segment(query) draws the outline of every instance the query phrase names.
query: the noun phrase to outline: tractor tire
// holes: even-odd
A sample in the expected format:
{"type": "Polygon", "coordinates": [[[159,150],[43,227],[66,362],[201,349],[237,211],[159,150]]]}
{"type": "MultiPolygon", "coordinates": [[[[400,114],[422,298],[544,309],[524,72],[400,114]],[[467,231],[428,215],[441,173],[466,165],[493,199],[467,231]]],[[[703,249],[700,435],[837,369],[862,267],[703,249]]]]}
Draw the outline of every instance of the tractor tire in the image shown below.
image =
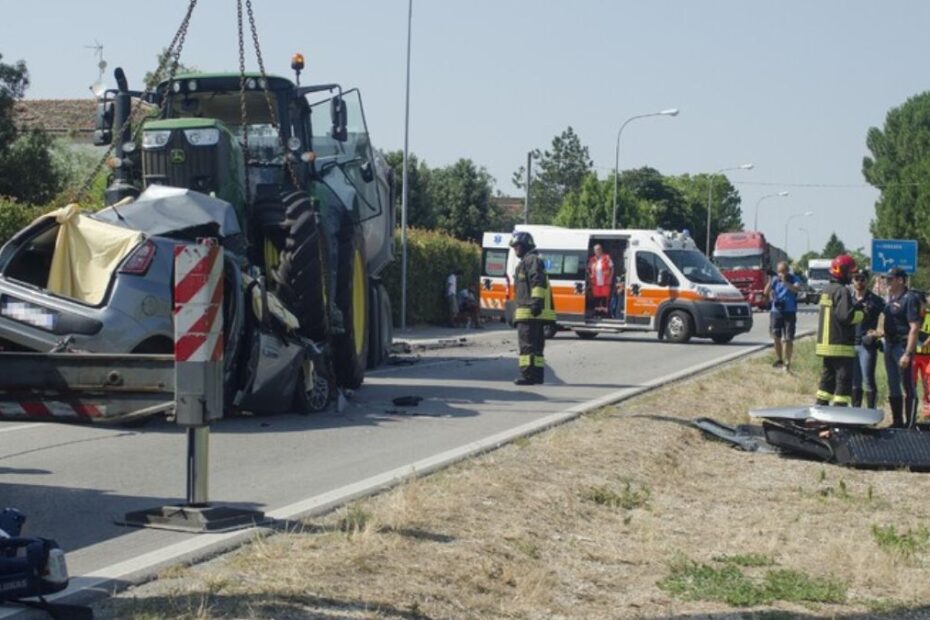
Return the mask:
{"type": "Polygon", "coordinates": [[[376,283],[370,279],[369,286],[369,331],[368,335],[369,339],[367,365],[367,369],[375,369],[381,362],[381,356],[380,337],[381,323],[378,319],[378,314],[380,307],[380,291],[376,283]]]}
{"type": "Polygon", "coordinates": [[[336,304],[343,316],[344,328],[340,334],[334,334],[332,338],[333,368],[337,385],[343,388],[354,389],[362,384],[368,361],[369,331],[369,283],[362,231],[347,217],[343,223],[339,236],[339,262],[336,279],[336,304]]]}
{"type": "Polygon", "coordinates": [[[279,263],[273,275],[276,286],[274,290],[300,322],[299,334],[317,342],[325,342],[328,331],[328,320],[326,308],[326,280],[328,272],[324,237],[320,231],[318,213],[306,192],[291,192],[282,197],[286,216],[282,224],[285,231],[284,248],[280,254],[279,263]]]}
{"type": "Polygon", "coordinates": [[[393,323],[392,310],[387,290],[379,278],[372,278],[370,287],[369,334],[368,368],[375,368],[387,362],[390,355],[393,338],[393,323]]]}

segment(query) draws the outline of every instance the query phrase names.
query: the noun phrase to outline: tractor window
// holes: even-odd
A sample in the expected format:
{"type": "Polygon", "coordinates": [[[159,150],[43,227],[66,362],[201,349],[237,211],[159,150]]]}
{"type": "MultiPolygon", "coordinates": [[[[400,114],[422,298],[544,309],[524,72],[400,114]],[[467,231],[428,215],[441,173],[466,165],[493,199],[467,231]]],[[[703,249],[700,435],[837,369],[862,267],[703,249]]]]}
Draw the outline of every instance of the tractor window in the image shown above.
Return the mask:
{"type": "MultiPolygon", "coordinates": [[[[237,138],[243,144],[242,111],[239,91],[204,91],[171,98],[170,118],[212,118],[223,122],[237,138]]],[[[284,147],[271,122],[271,115],[265,95],[263,91],[249,91],[245,97],[249,150],[247,156],[249,163],[272,165],[284,165],[284,147]]],[[[277,105],[277,99],[273,91],[270,95],[272,105],[277,105]]],[[[275,114],[279,113],[276,107],[275,114]]]]}
{"type": "MultiPolygon", "coordinates": [[[[247,127],[248,133],[248,150],[247,159],[249,164],[283,165],[285,160],[285,152],[277,130],[270,124],[254,124],[250,123],[247,127]]],[[[245,143],[241,124],[229,127],[241,144],[245,143]]]]}
{"type": "Polygon", "coordinates": [[[343,193],[338,187],[346,182],[355,190],[355,200],[344,200],[348,206],[355,205],[356,216],[360,222],[379,216],[382,212],[387,193],[387,189],[381,177],[384,171],[378,169],[380,165],[373,152],[364,116],[359,90],[353,89],[342,94],[347,113],[347,138],[343,143],[332,138],[332,120],[330,112],[331,98],[311,104],[311,111],[313,150],[316,154],[317,169],[334,191],[342,197],[343,193]],[[339,175],[344,179],[331,179],[332,174],[339,175]]]}

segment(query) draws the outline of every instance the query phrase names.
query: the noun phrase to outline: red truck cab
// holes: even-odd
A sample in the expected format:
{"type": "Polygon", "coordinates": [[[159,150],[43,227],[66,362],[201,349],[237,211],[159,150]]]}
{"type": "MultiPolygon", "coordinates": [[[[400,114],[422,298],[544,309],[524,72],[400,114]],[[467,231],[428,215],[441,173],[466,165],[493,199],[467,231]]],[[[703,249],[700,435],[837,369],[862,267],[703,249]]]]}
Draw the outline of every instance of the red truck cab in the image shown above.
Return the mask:
{"type": "Polygon", "coordinates": [[[754,308],[767,309],[768,301],[763,294],[764,288],[770,273],[774,271],[778,261],[787,260],[785,252],[769,243],[761,232],[753,231],[723,232],[717,237],[713,254],[714,261],[723,275],[737,288],[741,291],[749,304],[754,308]]]}

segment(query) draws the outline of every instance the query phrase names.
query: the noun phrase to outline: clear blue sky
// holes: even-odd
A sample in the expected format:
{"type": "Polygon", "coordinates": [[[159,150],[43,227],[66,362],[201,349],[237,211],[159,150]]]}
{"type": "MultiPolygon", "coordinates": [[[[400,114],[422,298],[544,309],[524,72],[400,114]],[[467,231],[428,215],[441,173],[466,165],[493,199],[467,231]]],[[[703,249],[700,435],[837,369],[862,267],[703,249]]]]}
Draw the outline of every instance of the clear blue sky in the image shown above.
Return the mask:
{"type": "MultiPolygon", "coordinates": [[[[764,195],[789,190],[790,197],[766,199],[760,206],[759,227],[779,246],[784,245],[786,217],[809,210],[816,214],[791,220],[788,252],[796,256],[806,249],[808,228],[811,248],[820,249],[833,230],[851,247],[867,246],[877,191],[865,185],[861,173],[867,128],[882,125],[887,111],[928,87],[930,3],[920,0],[780,0],[776,2],[721,0],[638,1],[602,0],[414,0],[410,149],[434,167],[466,157],[487,168],[504,194],[518,193],[509,180],[532,147],[545,148],[569,124],[577,131],[603,176],[612,169],[617,128],[629,116],[671,107],[681,108],[678,118],[650,118],[632,122],[622,133],[621,169],[649,165],[666,174],[711,172],[745,162],[755,163],[755,170],[727,173],[743,197],[744,223],[751,227],[756,203],[764,195]]],[[[303,81],[337,82],[361,87],[373,140],[385,150],[402,148],[407,0],[253,0],[268,71],[288,75],[290,53],[301,50],[309,62],[303,81]]],[[[95,52],[84,47],[100,40],[110,67],[123,66],[136,86],[175,32],[188,1],[0,0],[0,50],[5,62],[26,59],[33,80],[28,98],[86,97],[97,74],[95,52]],[[158,5],[160,13],[142,15],[158,5]]],[[[181,60],[204,70],[238,69],[234,0],[199,0],[181,60]]]]}

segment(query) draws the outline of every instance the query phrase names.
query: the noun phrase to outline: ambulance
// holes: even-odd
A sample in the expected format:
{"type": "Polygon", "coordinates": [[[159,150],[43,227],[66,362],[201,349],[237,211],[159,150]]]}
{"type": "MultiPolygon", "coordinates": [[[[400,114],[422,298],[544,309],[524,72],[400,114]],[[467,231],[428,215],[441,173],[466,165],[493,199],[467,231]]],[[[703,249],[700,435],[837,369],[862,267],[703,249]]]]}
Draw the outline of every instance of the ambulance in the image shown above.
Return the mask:
{"type": "Polygon", "coordinates": [[[480,298],[481,314],[495,319],[506,320],[505,310],[508,301],[512,299],[511,281],[507,268],[510,251],[509,244],[511,233],[501,232],[484,232],[482,242],[482,247],[480,289],[480,298]]]}
{"type": "MultiPolygon", "coordinates": [[[[653,331],[662,340],[684,344],[693,337],[710,339],[716,343],[725,343],[750,330],[753,323],[751,308],[740,291],[730,284],[696,246],[689,233],[661,230],[570,229],[552,226],[518,225],[515,229],[532,234],[549,276],[557,320],[556,329],[574,331],[577,336],[588,340],[602,333],[617,333],[627,331],[653,331]],[[592,298],[587,266],[597,243],[614,263],[614,292],[608,300],[592,298]]],[[[510,233],[486,233],[483,240],[481,290],[482,313],[500,315],[510,322],[514,306],[513,276],[518,259],[508,245],[510,233]]]]}

